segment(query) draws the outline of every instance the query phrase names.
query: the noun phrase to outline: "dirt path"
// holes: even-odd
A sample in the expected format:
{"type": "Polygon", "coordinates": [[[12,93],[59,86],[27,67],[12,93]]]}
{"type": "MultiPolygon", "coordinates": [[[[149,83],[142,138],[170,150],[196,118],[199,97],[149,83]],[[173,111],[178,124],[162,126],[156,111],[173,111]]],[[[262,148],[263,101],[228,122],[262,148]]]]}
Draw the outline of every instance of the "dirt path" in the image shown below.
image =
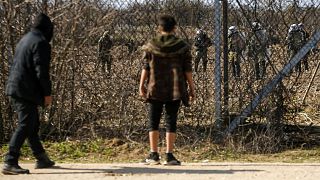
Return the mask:
{"type": "Polygon", "coordinates": [[[275,163],[192,163],[184,164],[181,166],[170,166],[170,167],[161,165],[149,166],[132,163],[133,164],[58,164],[58,168],[37,170],[33,168],[33,164],[22,164],[21,166],[25,168],[30,168],[31,174],[27,175],[16,175],[18,176],[0,174],[0,179],[3,180],[60,180],[68,180],[75,179],[79,180],[100,179],[115,179],[120,180],[124,179],[139,180],[151,180],[155,179],[168,180],[211,179],[217,179],[221,180],[225,179],[232,180],[256,179],[263,180],[290,180],[294,179],[299,180],[317,180],[320,176],[320,163],[310,164],[297,164],[275,163]]]}

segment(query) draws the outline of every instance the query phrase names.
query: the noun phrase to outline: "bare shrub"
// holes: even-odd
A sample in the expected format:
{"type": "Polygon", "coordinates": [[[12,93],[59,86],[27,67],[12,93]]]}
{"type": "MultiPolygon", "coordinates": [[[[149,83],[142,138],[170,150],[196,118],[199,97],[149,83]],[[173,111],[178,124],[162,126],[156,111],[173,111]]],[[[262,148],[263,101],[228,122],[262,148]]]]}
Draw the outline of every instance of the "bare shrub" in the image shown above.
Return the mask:
{"type": "MultiPolygon", "coordinates": [[[[43,122],[42,133],[43,138],[55,140],[63,140],[67,138],[86,139],[102,137],[107,138],[117,137],[124,138],[130,141],[141,141],[146,140],[147,123],[145,105],[138,97],[137,91],[141,68],[141,45],[156,33],[156,16],[161,13],[170,13],[175,15],[180,23],[177,34],[185,39],[192,45],[196,29],[200,27],[207,31],[213,38],[214,16],[213,0],[195,1],[188,0],[178,1],[105,1],[101,0],[75,1],[6,1],[0,1],[0,70],[1,74],[0,81],[0,135],[7,141],[15,125],[14,117],[7,98],[4,93],[6,79],[15,49],[15,45],[24,33],[28,31],[32,19],[37,12],[47,12],[55,24],[51,70],[54,102],[50,109],[43,109],[41,116],[43,122]],[[97,43],[99,38],[105,30],[109,30],[115,43],[111,53],[114,60],[112,66],[112,76],[108,77],[101,70],[97,57],[97,43]]],[[[293,2],[271,1],[245,1],[241,4],[237,1],[229,1],[229,24],[238,26],[246,33],[250,32],[249,24],[258,19],[273,37],[274,41],[270,46],[270,59],[267,70],[267,77],[260,81],[255,81],[253,62],[244,57],[241,64],[243,74],[240,80],[232,79],[230,72],[229,89],[229,107],[223,107],[228,109],[230,113],[227,121],[232,121],[232,115],[238,115],[266,83],[273,78],[288,60],[287,50],[284,41],[289,24],[302,21],[311,33],[319,28],[319,21],[314,18],[319,17],[319,2],[297,5],[293,2]]],[[[304,123],[297,115],[304,108],[300,102],[300,98],[306,88],[307,83],[318,60],[318,54],[310,54],[309,59],[311,70],[298,76],[289,76],[284,79],[281,86],[276,89],[258,108],[252,115],[247,123],[239,127],[232,138],[228,139],[229,145],[242,151],[269,153],[281,150],[286,143],[290,134],[286,133],[284,124],[317,124],[315,120],[319,118],[319,80],[312,86],[307,105],[310,112],[305,112],[309,118],[304,123]]],[[[210,46],[208,55],[209,59],[208,70],[194,75],[196,86],[197,99],[190,108],[181,108],[179,115],[178,145],[193,145],[204,140],[213,139],[214,135],[215,112],[214,87],[216,83],[214,79],[214,47],[210,46]]]]}

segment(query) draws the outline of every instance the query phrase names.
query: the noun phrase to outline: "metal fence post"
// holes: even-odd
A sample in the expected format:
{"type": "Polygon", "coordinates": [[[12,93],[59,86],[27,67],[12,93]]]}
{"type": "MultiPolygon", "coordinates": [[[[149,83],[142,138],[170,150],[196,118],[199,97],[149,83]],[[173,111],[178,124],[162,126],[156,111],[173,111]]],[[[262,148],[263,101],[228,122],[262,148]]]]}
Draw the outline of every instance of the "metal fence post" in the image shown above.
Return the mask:
{"type": "Polygon", "coordinates": [[[4,126],[4,122],[3,119],[4,121],[2,114],[2,106],[0,103],[0,148],[1,146],[4,141],[4,135],[5,137],[4,132],[4,127],[3,124],[4,126]]]}
{"type": "Polygon", "coordinates": [[[217,130],[221,129],[222,120],[221,115],[221,67],[220,63],[221,49],[221,5],[220,0],[215,0],[214,8],[215,10],[215,19],[214,36],[215,56],[215,67],[214,71],[215,87],[215,125],[214,125],[217,130]]]}
{"type": "Polygon", "coordinates": [[[223,134],[224,138],[230,135],[234,129],[238,127],[238,125],[242,123],[243,120],[252,114],[252,113],[255,109],[261,102],[264,98],[268,96],[269,94],[284,77],[290,74],[290,73],[295,67],[312,48],[313,47],[320,41],[320,31],[317,31],[312,37],[299,51],[283,68],[273,79],[266,84],[263,88],[255,97],[246,107],[239,116],[235,118],[223,134]]]}
{"type": "Polygon", "coordinates": [[[223,68],[224,66],[223,74],[224,78],[223,83],[223,117],[225,117],[225,118],[229,116],[229,78],[228,51],[228,0],[223,0],[222,8],[223,14],[223,68]]]}

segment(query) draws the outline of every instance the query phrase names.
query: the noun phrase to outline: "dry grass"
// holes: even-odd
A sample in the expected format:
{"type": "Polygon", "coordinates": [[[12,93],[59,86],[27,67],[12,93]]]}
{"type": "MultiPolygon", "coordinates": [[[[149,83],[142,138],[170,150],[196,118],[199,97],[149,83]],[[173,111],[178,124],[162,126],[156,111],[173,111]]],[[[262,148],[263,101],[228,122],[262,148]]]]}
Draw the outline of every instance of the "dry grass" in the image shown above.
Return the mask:
{"type": "MultiPolygon", "coordinates": [[[[52,43],[52,58],[51,75],[53,83],[53,92],[54,102],[50,109],[43,110],[41,114],[42,126],[42,137],[48,140],[58,140],[63,141],[70,139],[82,140],[103,138],[107,139],[118,138],[131,143],[138,144],[147,140],[146,134],[147,124],[145,104],[137,97],[138,91],[139,74],[141,70],[141,53],[140,46],[155,33],[154,18],[149,11],[151,6],[146,7],[145,11],[141,10],[144,6],[138,8],[131,12],[122,12],[108,6],[102,7],[99,3],[95,4],[82,3],[77,1],[70,3],[58,3],[50,8],[48,14],[54,18],[55,28],[55,37],[52,43]],[[101,70],[97,57],[97,41],[99,37],[106,29],[114,30],[113,35],[117,42],[112,51],[113,61],[111,77],[107,77],[101,70]],[[126,43],[132,39],[136,40],[137,50],[130,54],[126,43]],[[129,22],[127,16],[135,17],[137,21],[129,22]]],[[[284,98],[283,117],[276,117],[275,108],[280,97],[277,92],[273,92],[257,109],[248,122],[254,124],[264,124],[265,128],[261,130],[258,126],[247,128],[240,127],[234,137],[241,136],[237,141],[233,139],[229,140],[229,147],[241,152],[268,153],[281,151],[286,147],[291,149],[294,135],[285,133],[283,129],[275,128],[274,124],[280,120],[280,124],[309,125],[319,125],[320,93],[320,74],[318,73],[307,97],[306,104],[302,105],[301,100],[307,87],[315,66],[319,60],[319,53],[310,55],[310,71],[303,73],[299,78],[294,74],[284,79],[284,98]]],[[[214,47],[210,47],[208,71],[194,74],[197,98],[191,108],[182,108],[179,115],[179,124],[177,145],[181,147],[211,142],[214,137],[213,127],[215,122],[214,116],[215,108],[214,90],[216,83],[214,77],[214,47]]],[[[5,7],[7,11],[0,11],[0,40],[4,43],[0,45],[0,57],[5,61],[0,62],[1,75],[0,80],[0,98],[1,102],[0,111],[3,120],[4,140],[8,141],[15,126],[14,116],[7,98],[4,94],[4,88],[8,73],[10,60],[15,44],[23,34],[29,23],[25,17],[33,18],[34,12],[42,10],[41,5],[36,3],[30,4],[24,2],[17,5],[15,1],[0,2],[0,8],[5,7]],[[26,12],[28,5],[32,7],[30,13],[26,12]]],[[[276,75],[272,68],[281,69],[288,60],[285,44],[280,44],[272,47],[271,63],[268,67],[268,73],[266,79],[259,81],[254,80],[253,62],[247,59],[242,60],[243,77],[237,82],[230,75],[230,100],[228,109],[233,114],[239,114],[265,84],[276,75]]],[[[272,22],[282,25],[274,31],[283,39],[286,33],[285,26],[291,22],[291,14],[278,10],[277,15],[284,13],[281,22],[272,22]]],[[[177,34],[192,42],[196,26],[181,24],[177,34]]],[[[237,22],[241,29],[248,30],[245,26],[248,15],[238,9],[237,14],[230,14],[232,23],[237,22]]],[[[316,17],[317,11],[310,11],[306,18],[308,27],[318,27],[312,16],[316,17]]],[[[214,22],[209,21],[202,24],[212,37],[213,33],[211,29],[214,22]]],[[[313,139],[311,135],[299,132],[304,140],[308,143],[308,138],[313,139]]],[[[213,19],[212,14],[207,14],[206,19],[213,19]]],[[[183,15],[177,12],[178,19],[182,19],[183,15]]],[[[257,19],[261,18],[263,14],[257,14],[257,19]]],[[[191,12],[202,11],[194,8],[191,12]]],[[[193,47],[192,53],[196,52],[193,47]]]]}

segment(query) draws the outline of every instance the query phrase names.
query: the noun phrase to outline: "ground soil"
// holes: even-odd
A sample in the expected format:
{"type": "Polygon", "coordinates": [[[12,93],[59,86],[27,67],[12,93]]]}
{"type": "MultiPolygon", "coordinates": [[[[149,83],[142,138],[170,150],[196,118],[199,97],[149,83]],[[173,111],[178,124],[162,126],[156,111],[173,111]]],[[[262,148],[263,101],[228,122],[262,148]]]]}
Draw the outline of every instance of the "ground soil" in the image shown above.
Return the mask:
{"type": "Polygon", "coordinates": [[[46,180],[75,179],[79,180],[100,179],[115,179],[119,180],[124,179],[142,180],[163,179],[169,180],[186,179],[217,179],[240,180],[248,179],[271,180],[288,180],[293,179],[314,180],[320,178],[320,163],[299,163],[295,164],[289,163],[192,163],[182,164],[182,166],[169,166],[157,165],[149,166],[136,163],[122,164],[113,163],[111,164],[57,164],[57,167],[52,169],[34,169],[32,164],[21,164],[22,167],[30,169],[31,174],[27,175],[6,175],[0,174],[0,180],[8,180],[12,179],[17,180],[46,180]]]}

